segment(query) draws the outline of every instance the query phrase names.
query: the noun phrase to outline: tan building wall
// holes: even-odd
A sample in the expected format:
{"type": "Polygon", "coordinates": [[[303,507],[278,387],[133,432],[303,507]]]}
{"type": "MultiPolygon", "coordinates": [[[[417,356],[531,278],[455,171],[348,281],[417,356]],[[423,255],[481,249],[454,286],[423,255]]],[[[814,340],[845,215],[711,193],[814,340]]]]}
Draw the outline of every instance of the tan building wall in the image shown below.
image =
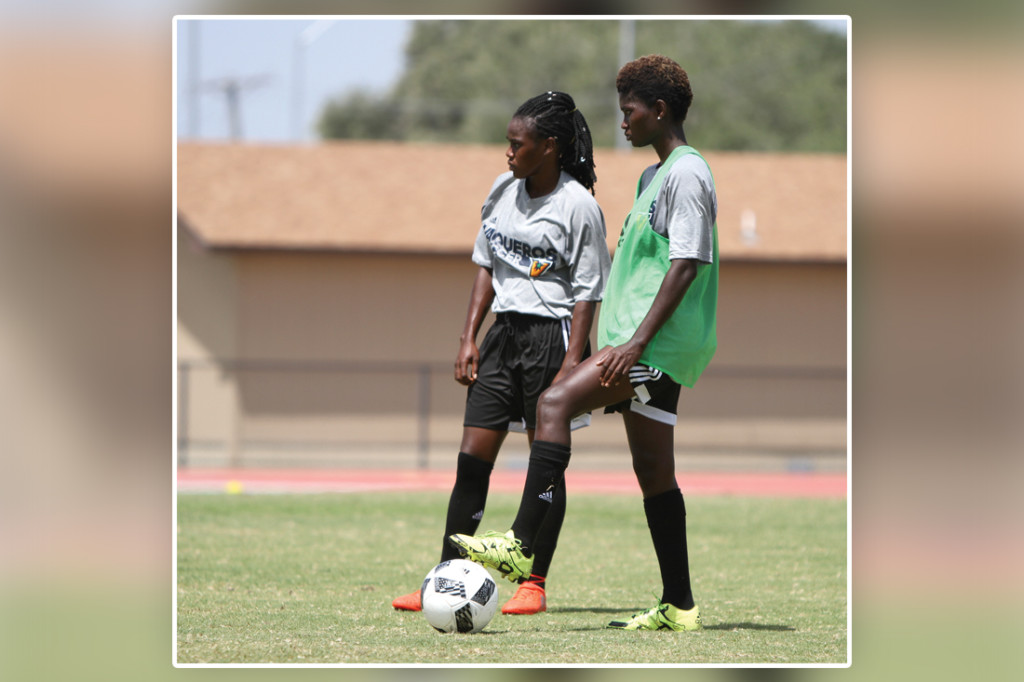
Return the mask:
{"type": "MultiPolygon", "coordinates": [[[[459,441],[464,390],[450,376],[476,266],[466,256],[362,254],[303,251],[213,251],[197,249],[187,236],[179,240],[179,361],[190,363],[183,415],[188,442],[187,461],[194,465],[239,464],[415,464],[428,458],[432,465],[450,465],[459,441]],[[431,444],[427,450],[418,449],[425,436],[431,444]]],[[[677,437],[681,451],[700,456],[777,453],[836,456],[845,449],[846,383],[846,264],[727,262],[722,262],[718,354],[696,389],[683,391],[677,437]]],[[[574,439],[578,449],[594,452],[594,464],[606,457],[625,464],[625,444],[618,416],[601,414],[574,439]]],[[[507,464],[525,457],[525,438],[509,440],[507,464]]]]}

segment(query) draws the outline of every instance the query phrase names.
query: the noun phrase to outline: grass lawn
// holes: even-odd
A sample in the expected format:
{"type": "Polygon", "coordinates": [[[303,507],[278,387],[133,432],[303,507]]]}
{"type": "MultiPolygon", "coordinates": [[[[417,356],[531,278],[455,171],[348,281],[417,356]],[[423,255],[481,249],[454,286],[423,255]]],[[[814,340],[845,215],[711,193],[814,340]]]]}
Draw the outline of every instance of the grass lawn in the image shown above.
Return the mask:
{"type": "MultiPolygon", "coordinates": [[[[177,662],[184,664],[572,664],[845,664],[847,659],[846,500],[704,497],[687,497],[689,547],[695,597],[706,629],[697,633],[625,632],[604,629],[608,621],[654,605],[660,593],[660,579],[639,496],[571,494],[558,552],[548,579],[548,612],[534,616],[496,616],[482,633],[441,635],[429,627],[420,613],[395,612],[389,604],[394,597],[414,590],[438,559],[448,494],[414,493],[291,495],[179,495],[177,527],[177,662]]],[[[506,530],[514,514],[519,496],[492,494],[480,530],[506,530]]],[[[500,604],[511,596],[515,586],[499,578],[500,604]]]]}

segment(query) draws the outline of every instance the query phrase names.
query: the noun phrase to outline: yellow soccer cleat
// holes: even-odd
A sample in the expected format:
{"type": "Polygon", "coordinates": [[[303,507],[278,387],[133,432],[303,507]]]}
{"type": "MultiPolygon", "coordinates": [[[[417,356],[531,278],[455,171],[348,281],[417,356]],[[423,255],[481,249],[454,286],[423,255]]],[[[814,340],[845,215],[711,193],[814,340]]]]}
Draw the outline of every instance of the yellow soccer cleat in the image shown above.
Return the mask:
{"type": "Polygon", "coordinates": [[[634,614],[628,621],[613,621],[608,624],[607,628],[627,630],[657,630],[694,631],[703,629],[699,609],[696,605],[691,609],[684,610],[667,603],[660,603],[648,610],[634,614]]]}
{"type": "Polygon", "coordinates": [[[521,541],[515,538],[513,531],[510,530],[503,534],[492,531],[480,536],[457,534],[449,536],[449,543],[457,549],[462,556],[472,561],[495,569],[507,579],[514,582],[531,575],[533,557],[526,557],[522,550],[521,541]]]}

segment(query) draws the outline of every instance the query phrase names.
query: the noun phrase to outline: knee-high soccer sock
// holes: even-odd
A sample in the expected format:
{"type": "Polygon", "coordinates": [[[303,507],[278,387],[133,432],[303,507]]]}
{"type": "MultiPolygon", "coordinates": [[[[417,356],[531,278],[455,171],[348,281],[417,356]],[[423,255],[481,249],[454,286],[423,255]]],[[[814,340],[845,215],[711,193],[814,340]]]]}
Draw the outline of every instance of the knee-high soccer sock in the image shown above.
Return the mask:
{"type": "Polygon", "coordinates": [[[677,487],[672,490],[644,499],[644,508],[659,564],[663,585],[663,593],[661,601],[683,609],[691,609],[694,605],[690,579],[686,533],[686,515],[683,495],[677,487]]]}
{"type": "Polygon", "coordinates": [[[460,553],[447,542],[448,536],[455,533],[472,534],[476,532],[482,517],[488,493],[490,476],[493,468],[493,464],[479,459],[461,451],[458,456],[456,478],[448,506],[445,530],[442,543],[441,562],[460,557],[460,553]]]}
{"type": "Polygon", "coordinates": [[[543,585],[551,563],[565,515],[566,505],[566,491],[564,476],[555,489],[551,505],[537,533],[532,549],[534,556],[534,562],[530,579],[543,585]]]}
{"type": "Polygon", "coordinates": [[[540,527],[552,505],[556,489],[564,476],[571,454],[569,446],[551,442],[535,440],[532,445],[527,474],[520,506],[512,528],[516,537],[522,541],[524,553],[531,554],[540,527]]]}

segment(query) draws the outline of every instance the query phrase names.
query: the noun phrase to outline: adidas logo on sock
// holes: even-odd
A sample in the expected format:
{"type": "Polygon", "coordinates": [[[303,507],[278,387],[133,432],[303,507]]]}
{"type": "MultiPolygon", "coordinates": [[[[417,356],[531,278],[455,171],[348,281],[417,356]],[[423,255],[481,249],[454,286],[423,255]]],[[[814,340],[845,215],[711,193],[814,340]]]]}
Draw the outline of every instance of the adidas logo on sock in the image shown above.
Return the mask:
{"type": "Polygon", "coordinates": [[[483,510],[480,510],[471,517],[473,520],[477,520],[477,521],[481,520],[484,512],[483,510]]]}
{"type": "Polygon", "coordinates": [[[551,503],[553,500],[553,490],[548,490],[538,495],[538,499],[551,503]]]}

